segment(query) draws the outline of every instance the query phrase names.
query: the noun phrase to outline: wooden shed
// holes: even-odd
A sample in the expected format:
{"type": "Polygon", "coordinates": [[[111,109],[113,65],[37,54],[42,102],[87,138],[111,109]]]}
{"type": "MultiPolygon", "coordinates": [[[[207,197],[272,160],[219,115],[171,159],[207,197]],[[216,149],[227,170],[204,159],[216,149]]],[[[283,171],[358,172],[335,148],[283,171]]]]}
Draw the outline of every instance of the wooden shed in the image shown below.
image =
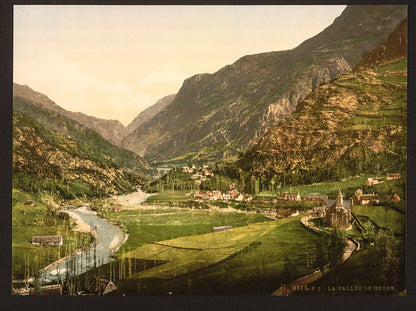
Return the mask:
{"type": "Polygon", "coordinates": [[[28,200],[23,204],[26,205],[34,206],[34,201],[32,200],[28,200]]]}
{"type": "Polygon", "coordinates": [[[32,239],[32,244],[45,245],[59,246],[62,245],[63,241],[62,235],[50,235],[48,236],[33,236],[32,239]]]}

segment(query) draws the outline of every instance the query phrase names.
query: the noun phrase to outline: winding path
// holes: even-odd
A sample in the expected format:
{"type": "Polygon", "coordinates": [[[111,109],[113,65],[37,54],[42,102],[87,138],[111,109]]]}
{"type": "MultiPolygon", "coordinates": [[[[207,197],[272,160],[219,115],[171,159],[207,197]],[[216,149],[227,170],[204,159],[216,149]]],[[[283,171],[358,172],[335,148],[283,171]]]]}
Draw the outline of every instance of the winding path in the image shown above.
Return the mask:
{"type": "MultiPolygon", "coordinates": [[[[290,295],[291,291],[297,287],[306,285],[311,283],[321,278],[322,276],[330,271],[329,265],[326,265],[322,274],[322,270],[317,270],[313,272],[295,280],[289,285],[282,285],[281,287],[271,294],[271,296],[286,296],[290,295]]],[[[351,255],[355,250],[359,250],[360,246],[358,242],[347,237],[346,241],[346,246],[343,253],[342,262],[345,262],[351,255]]],[[[313,217],[309,215],[304,217],[300,220],[303,226],[307,229],[314,232],[319,234],[323,231],[309,223],[309,220],[313,218],[313,217]]]]}

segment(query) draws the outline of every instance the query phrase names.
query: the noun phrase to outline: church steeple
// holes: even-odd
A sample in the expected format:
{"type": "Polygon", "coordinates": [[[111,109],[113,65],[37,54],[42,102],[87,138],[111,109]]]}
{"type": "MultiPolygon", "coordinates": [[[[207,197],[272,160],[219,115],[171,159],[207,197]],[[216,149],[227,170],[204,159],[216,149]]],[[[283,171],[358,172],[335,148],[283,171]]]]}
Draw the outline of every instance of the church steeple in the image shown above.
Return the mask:
{"type": "Polygon", "coordinates": [[[341,191],[339,187],[339,189],[338,194],[336,200],[336,207],[343,207],[343,196],[341,191]]]}

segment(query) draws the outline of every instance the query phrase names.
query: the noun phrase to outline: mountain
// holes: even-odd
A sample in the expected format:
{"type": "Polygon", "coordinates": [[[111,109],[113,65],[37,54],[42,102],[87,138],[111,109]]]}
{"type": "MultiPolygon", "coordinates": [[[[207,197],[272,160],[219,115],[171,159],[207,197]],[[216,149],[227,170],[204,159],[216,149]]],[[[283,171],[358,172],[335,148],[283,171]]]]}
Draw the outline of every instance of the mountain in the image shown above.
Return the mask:
{"type": "Polygon", "coordinates": [[[120,146],[121,141],[127,133],[126,128],[117,120],[109,120],[101,119],[78,112],[72,112],[64,109],[56,104],[45,95],[35,91],[26,85],[20,85],[14,82],[13,87],[13,97],[22,98],[32,102],[32,103],[40,108],[50,110],[58,113],[68,118],[76,121],[92,130],[97,132],[104,138],[115,145],[120,146]]]}
{"type": "Polygon", "coordinates": [[[71,199],[82,197],[96,197],[104,195],[123,193],[133,191],[135,186],[143,181],[135,175],[128,173],[116,164],[108,154],[104,153],[99,149],[92,147],[88,144],[75,140],[65,135],[61,135],[44,127],[25,114],[15,110],[13,114],[13,148],[12,159],[13,187],[35,194],[51,194],[60,198],[71,199]]]}
{"type": "Polygon", "coordinates": [[[350,71],[360,60],[362,55],[378,46],[395,28],[400,21],[407,16],[407,6],[392,5],[388,6],[381,5],[367,6],[360,5],[347,7],[334,23],[317,35],[291,50],[272,52],[246,56],[212,74],[199,74],[185,80],[173,102],[155,116],[126,136],[123,141],[123,146],[151,160],[185,159],[197,162],[215,161],[234,157],[240,152],[257,143],[264,133],[294,111],[298,102],[305,97],[314,89],[340,75],[350,71]]]}
{"type": "Polygon", "coordinates": [[[333,180],[365,173],[383,174],[400,171],[405,176],[406,168],[407,111],[407,19],[403,19],[398,25],[394,32],[379,46],[365,55],[353,71],[339,76],[329,83],[320,86],[298,104],[295,112],[270,130],[263,136],[256,147],[237,162],[237,171],[248,180],[258,177],[262,180],[272,180],[281,185],[319,182],[325,180],[333,180]]]}
{"type": "Polygon", "coordinates": [[[174,98],[175,98],[176,94],[172,94],[164,97],[158,100],[155,104],[144,110],[126,127],[127,133],[125,134],[128,134],[135,130],[138,127],[152,118],[161,111],[168,105],[173,102],[174,98]]]}
{"type": "MultiPolygon", "coordinates": [[[[145,176],[146,172],[149,168],[148,164],[144,159],[130,151],[117,147],[106,140],[96,132],[69,118],[60,113],[50,109],[45,105],[41,106],[33,101],[16,95],[13,102],[13,110],[25,114],[38,123],[60,135],[68,137],[80,143],[89,145],[93,149],[97,150],[107,158],[111,158],[114,163],[121,167],[127,172],[138,175],[145,176]]],[[[54,109],[59,111],[60,107],[55,105],[54,109]]]]}

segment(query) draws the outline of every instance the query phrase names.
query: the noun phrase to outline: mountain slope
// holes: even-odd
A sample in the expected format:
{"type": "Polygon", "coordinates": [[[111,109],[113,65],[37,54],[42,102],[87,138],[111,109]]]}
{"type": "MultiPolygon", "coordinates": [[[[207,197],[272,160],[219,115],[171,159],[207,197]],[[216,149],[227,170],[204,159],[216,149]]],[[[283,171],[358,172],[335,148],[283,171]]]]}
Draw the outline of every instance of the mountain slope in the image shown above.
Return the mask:
{"type": "Polygon", "coordinates": [[[64,135],[81,143],[87,144],[92,148],[109,158],[116,164],[128,172],[140,175],[144,175],[146,170],[149,169],[147,162],[139,156],[130,151],[118,147],[112,144],[103,138],[96,132],[65,116],[57,112],[50,110],[46,107],[42,109],[31,101],[18,96],[14,97],[13,107],[14,111],[21,112],[35,120],[36,122],[57,133],[60,135],[64,135]]]}
{"type": "Polygon", "coordinates": [[[383,173],[400,171],[404,175],[406,168],[407,108],[407,19],[400,22],[396,29],[382,45],[366,54],[353,72],[339,76],[329,83],[319,87],[298,104],[296,111],[288,118],[268,131],[254,149],[237,162],[240,171],[248,177],[255,176],[270,180],[274,179],[277,183],[284,184],[310,183],[333,179],[337,179],[364,173],[383,173]]]}
{"type": "Polygon", "coordinates": [[[101,119],[91,116],[86,115],[80,112],[74,112],[68,111],[57,105],[45,95],[35,91],[26,85],[20,85],[14,82],[13,87],[13,96],[16,97],[28,100],[40,108],[45,109],[45,108],[58,113],[68,118],[76,121],[92,130],[97,132],[104,138],[115,145],[120,146],[121,141],[127,133],[126,128],[117,120],[109,120],[101,119]]]}
{"type": "Polygon", "coordinates": [[[152,118],[161,111],[168,105],[173,102],[174,98],[175,98],[176,94],[172,94],[164,97],[158,100],[155,104],[144,110],[126,127],[126,134],[128,134],[135,130],[138,127],[152,118]]]}
{"type": "Polygon", "coordinates": [[[150,120],[140,126],[124,138],[123,146],[149,159],[163,160],[175,158],[184,158],[196,161],[213,161],[234,156],[248,146],[254,145],[266,131],[295,110],[297,102],[308,95],[311,90],[341,74],[349,71],[358,63],[362,54],[378,46],[407,14],[407,6],[348,6],[333,24],[316,36],[306,41],[296,48],[291,50],[246,56],[212,74],[200,74],[185,80],[173,103],[150,120]]]}
{"type": "Polygon", "coordinates": [[[95,148],[66,136],[62,136],[38,124],[35,120],[20,112],[14,110],[13,117],[13,154],[12,159],[13,187],[35,194],[49,193],[65,199],[73,199],[79,197],[91,197],[128,192],[134,190],[134,186],[142,181],[136,176],[125,172],[106,154],[95,148]]]}

